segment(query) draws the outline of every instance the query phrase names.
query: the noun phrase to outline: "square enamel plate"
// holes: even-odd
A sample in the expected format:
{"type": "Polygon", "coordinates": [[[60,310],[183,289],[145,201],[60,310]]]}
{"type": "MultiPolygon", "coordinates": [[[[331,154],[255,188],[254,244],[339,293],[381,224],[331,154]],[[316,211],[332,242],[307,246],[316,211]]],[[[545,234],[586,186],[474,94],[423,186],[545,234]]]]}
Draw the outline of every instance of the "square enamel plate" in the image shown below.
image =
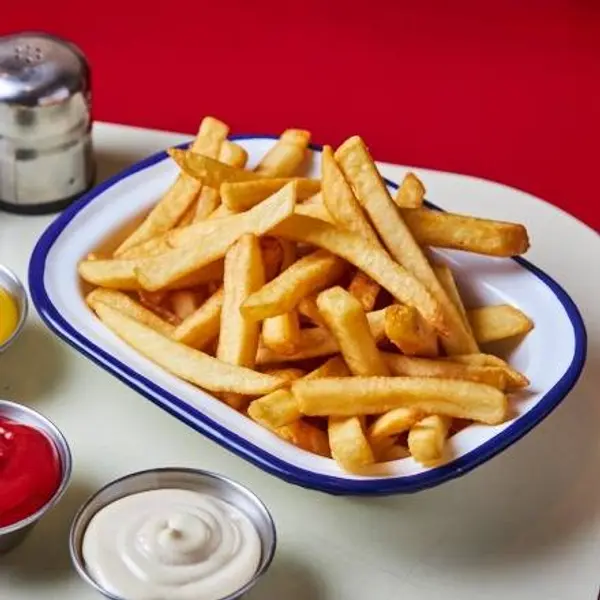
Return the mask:
{"type": "MultiPolygon", "coordinates": [[[[472,425],[453,436],[448,445],[449,458],[442,466],[425,468],[410,458],[375,466],[366,475],[356,476],[342,471],[333,460],[310,454],[282,440],[205,392],[171,375],[130,348],[99,321],[85,303],[82,286],[77,273],[77,262],[148,210],[171,184],[179,170],[165,152],[149,157],[96,188],[58,217],[39,240],[30,263],[29,282],[32,299],[43,320],[55,333],[92,360],[171,414],[260,468],[291,483],[335,494],[377,494],[414,492],[437,485],[468,472],[514,443],[552,411],[575,384],[585,361],[586,339],[584,325],[576,307],[565,291],[548,276],[525,260],[489,258],[456,251],[438,251],[436,255],[452,267],[468,306],[509,302],[523,311],[535,322],[535,329],[503,356],[531,380],[530,389],[512,398],[513,418],[499,426],[472,425]]],[[[249,166],[254,166],[275,139],[267,136],[241,136],[234,139],[249,152],[249,166]]],[[[319,147],[315,146],[308,174],[317,177],[320,163],[319,147]]],[[[492,183],[482,181],[481,196],[492,183]]]]}

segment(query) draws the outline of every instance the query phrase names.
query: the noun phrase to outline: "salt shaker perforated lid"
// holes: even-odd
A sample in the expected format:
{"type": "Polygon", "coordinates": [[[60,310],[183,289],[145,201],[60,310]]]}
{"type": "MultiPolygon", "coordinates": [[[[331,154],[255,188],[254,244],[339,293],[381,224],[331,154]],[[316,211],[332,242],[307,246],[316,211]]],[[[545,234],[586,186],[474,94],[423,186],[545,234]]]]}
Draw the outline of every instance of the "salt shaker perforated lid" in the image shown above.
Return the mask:
{"type": "Polygon", "coordinates": [[[21,213],[47,213],[62,209],[93,185],[94,165],[91,135],[92,118],[90,68],[83,53],[73,44],[54,36],[40,33],[21,33],[0,37],[0,208],[21,213]]]}

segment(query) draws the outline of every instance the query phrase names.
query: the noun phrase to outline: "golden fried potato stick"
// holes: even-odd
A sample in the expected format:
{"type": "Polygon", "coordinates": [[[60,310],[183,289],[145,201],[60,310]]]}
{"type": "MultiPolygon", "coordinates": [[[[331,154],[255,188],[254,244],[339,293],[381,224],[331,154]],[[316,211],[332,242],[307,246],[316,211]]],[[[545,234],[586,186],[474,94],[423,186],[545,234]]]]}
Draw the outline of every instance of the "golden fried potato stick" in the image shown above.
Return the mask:
{"type": "Polygon", "coordinates": [[[434,270],[439,281],[451,300],[457,308],[465,325],[473,336],[473,332],[467,317],[467,312],[463,302],[453,274],[450,268],[446,265],[434,265],[434,270]]]}
{"type": "Polygon", "coordinates": [[[262,372],[271,375],[279,377],[283,377],[290,381],[301,378],[306,375],[305,371],[301,369],[292,367],[287,368],[274,368],[262,369],[261,373],[262,372]]]}
{"type": "Polygon", "coordinates": [[[336,339],[346,363],[354,375],[374,376],[379,375],[383,376],[391,374],[378,348],[370,329],[367,317],[358,300],[341,287],[335,286],[320,293],[317,297],[317,305],[331,332],[336,339]]]}
{"type": "Polygon", "coordinates": [[[142,305],[126,294],[116,290],[97,288],[86,296],[86,303],[94,310],[98,303],[103,303],[151,328],[165,336],[171,336],[175,327],[142,305]]]}
{"type": "Polygon", "coordinates": [[[221,146],[219,157],[219,161],[234,168],[241,169],[245,168],[248,158],[248,154],[246,150],[237,144],[228,140],[224,140],[221,146]]]}
{"type": "Polygon", "coordinates": [[[278,428],[275,432],[279,437],[305,451],[325,457],[330,457],[330,452],[327,434],[317,427],[302,420],[298,420],[288,425],[278,428]]]}
{"type": "MultiPolygon", "coordinates": [[[[296,309],[294,308],[289,311],[264,320],[262,330],[262,340],[265,346],[278,353],[285,354],[294,354],[299,346],[301,334],[300,329],[299,315],[296,309]]],[[[294,245],[288,242],[283,244],[276,240],[276,242],[280,248],[282,253],[281,270],[284,271],[292,265],[296,258],[294,245]]]]}
{"type": "Polygon", "coordinates": [[[380,290],[380,286],[361,271],[358,271],[351,280],[348,290],[360,303],[363,309],[368,312],[373,310],[380,290]]]}
{"type": "Polygon", "coordinates": [[[435,357],[439,353],[437,337],[432,327],[428,324],[414,307],[396,304],[388,306],[385,312],[384,323],[385,334],[392,343],[399,348],[402,353],[408,356],[435,357]]]}
{"type": "MultiPolygon", "coordinates": [[[[384,249],[380,241],[334,158],[332,147],[326,145],[323,149],[322,156],[322,174],[323,186],[322,197],[324,205],[336,224],[340,227],[356,233],[375,246],[384,249]]],[[[360,271],[354,277],[350,285],[350,291],[358,298],[366,311],[372,310],[380,288],[378,284],[360,271]]]]}
{"type": "Polygon", "coordinates": [[[346,267],[346,263],[335,255],[323,250],[318,250],[300,259],[246,300],[241,309],[245,318],[256,320],[264,319],[285,313],[295,308],[302,298],[333,284],[340,278],[346,267]]]}
{"type": "Polygon", "coordinates": [[[534,324],[532,320],[520,310],[507,304],[503,305],[487,306],[468,310],[467,315],[476,338],[481,344],[526,334],[534,328],[534,324]]]}
{"type": "Polygon", "coordinates": [[[395,203],[402,208],[419,208],[422,206],[426,190],[423,184],[414,173],[407,173],[400,185],[394,198],[395,203]]]}
{"type": "Polygon", "coordinates": [[[335,221],[324,205],[316,203],[306,203],[297,204],[294,210],[294,214],[302,215],[327,222],[336,225],[335,221]]]}
{"type": "Polygon", "coordinates": [[[215,392],[232,392],[251,395],[260,395],[269,393],[286,384],[286,380],[259,373],[247,368],[231,365],[165,337],[149,327],[102,303],[98,303],[94,310],[106,326],[135,350],[161,367],[175,375],[204,389],[215,392]]]}
{"type": "Polygon", "coordinates": [[[423,419],[414,425],[410,430],[408,436],[408,446],[410,453],[415,460],[426,466],[432,466],[442,458],[445,444],[451,424],[451,418],[439,415],[431,415],[423,419]]]}
{"type": "MultiPolygon", "coordinates": [[[[321,292],[317,297],[317,305],[331,332],[337,341],[345,362],[353,375],[374,376],[389,376],[389,371],[378,349],[370,330],[366,315],[358,300],[341,287],[337,286],[321,292]]],[[[354,416],[346,418],[329,417],[328,424],[329,443],[333,457],[343,468],[352,472],[357,471],[376,460],[366,437],[362,420],[354,416]]]]}
{"type": "MultiPolygon", "coordinates": [[[[322,189],[321,198],[324,205],[336,224],[340,227],[358,234],[374,246],[383,249],[378,236],[368,219],[355,195],[335,159],[332,148],[326,144],[322,152],[322,189]]],[[[318,206],[316,198],[311,204],[318,206]]]]}
{"type": "Polygon", "coordinates": [[[346,178],[353,187],[357,198],[369,216],[385,245],[393,257],[419,280],[436,300],[442,311],[448,331],[441,341],[448,354],[462,354],[478,352],[477,343],[464,324],[458,311],[439,282],[426,256],[413,237],[410,230],[401,217],[362,139],[358,136],[353,136],[344,142],[335,153],[335,157],[346,178]]]}
{"type": "Polygon", "coordinates": [[[310,138],[310,132],[304,130],[292,129],[288,129],[282,133],[279,139],[275,144],[263,157],[255,169],[255,172],[263,176],[274,177],[285,177],[294,175],[305,159],[310,138]]]}
{"type": "MultiPolygon", "coordinates": [[[[302,415],[299,411],[297,401],[288,389],[279,389],[272,393],[252,401],[248,408],[248,415],[255,421],[270,429],[275,429],[282,426],[290,424],[300,419],[302,415]]],[[[344,361],[339,355],[328,360],[322,365],[305,376],[308,379],[327,377],[343,377],[351,374],[344,361]]]]}
{"type": "Polygon", "coordinates": [[[326,328],[327,326],[324,319],[320,313],[316,303],[316,295],[312,294],[301,299],[297,307],[298,312],[309,319],[314,324],[319,327],[326,328]]]}
{"type": "MultiPolygon", "coordinates": [[[[78,272],[82,279],[100,287],[130,291],[142,290],[142,287],[135,274],[135,269],[143,264],[144,259],[108,259],[110,260],[81,261],[78,266],[78,272]]],[[[184,289],[222,278],[223,274],[223,260],[218,260],[208,264],[179,279],[173,281],[162,289],[184,289]]]]}
{"type": "MultiPolygon", "coordinates": [[[[182,172],[162,199],[156,204],[142,223],[131,235],[127,237],[115,251],[115,257],[121,255],[124,251],[174,227],[184,214],[197,198],[200,188],[197,181],[182,172]]],[[[208,156],[217,157],[222,143],[226,138],[229,132],[228,126],[218,120],[211,117],[205,117],[202,122],[196,138],[191,147],[191,152],[199,152],[208,156]]]]}
{"type": "Polygon", "coordinates": [[[250,181],[261,179],[261,176],[253,172],[232,167],[220,161],[202,154],[176,148],[168,148],[167,153],[182,170],[186,174],[201,184],[218,190],[222,183],[230,181],[233,182],[250,181]]]}
{"type": "Polygon", "coordinates": [[[339,348],[335,339],[327,329],[319,328],[301,329],[300,341],[294,354],[290,355],[277,353],[268,348],[261,343],[258,350],[257,357],[257,364],[261,365],[265,364],[284,363],[318,357],[323,357],[335,354],[339,352],[339,348]]]}
{"type": "Polygon", "coordinates": [[[410,357],[391,353],[383,353],[384,360],[393,375],[415,377],[429,377],[441,379],[455,379],[485,383],[502,391],[506,390],[508,383],[505,371],[499,367],[468,365],[445,360],[436,360],[425,358],[410,357]]]}
{"type": "Polygon", "coordinates": [[[135,270],[136,277],[143,288],[152,291],[161,289],[212,262],[223,257],[231,245],[245,233],[252,233],[258,236],[266,233],[292,213],[296,198],[295,193],[294,183],[290,183],[271,197],[246,213],[246,219],[242,221],[238,228],[229,228],[221,229],[203,239],[201,245],[194,241],[186,245],[178,247],[158,256],[147,259],[143,259],[135,270]]]}
{"type": "Polygon", "coordinates": [[[174,313],[182,322],[189,316],[194,313],[198,305],[194,292],[187,290],[177,290],[170,293],[169,300],[174,313]]]}
{"type": "MultiPolygon", "coordinates": [[[[400,209],[400,213],[419,245],[455,249],[486,255],[506,257],[523,254],[529,249],[529,241],[527,231],[523,225],[514,223],[473,217],[425,208],[400,209]]],[[[324,204],[322,194],[318,194],[300,205],[307,211],[303,214],[329,222],[338,222],[324,204]]]]}
{"type": "Polygon", "coordinates": [[[461,250],[486,255],[504,257],[524,254],[529,248],[529,240],[526,228],[520,224],[472,217],[424,208],[418,209],[399,209],[402,217],[412,233],[415,239],[420,245],[461,250]]]}
{"type": "Polygon", "coordinates": [[[383,439],[392,437],[408,431],[414,425],[426,415],[422,412],[414,408],[406,408],[402,407],[394,409],[379,416],[371,425],[368,430],[368,438],[371,443],[374,444],[383,439]]]}
{"type": "MultiPolygon", "coordinates": [[[[284,354],[273,351],[262,344],[259,348],[257,360],[258,364],[267,364],[292,362],[310,358],[323,357],[339,352],[339,347],[335,337],[328,331],[326,321],[320,317],[324,325],[314,328],[301,329],[299,342],[294,354],[284,354]]],[[[366,314],[371,334],[377,343],[385,340],[384,320],[386,308],[366,314]]]]}
{"type": "MultiPolygon", "coordinates": [[[[242,212],[251,208],[264,200],[280,189],[291,180],[288,178],[281,178],[277,179],[265,179],[243,182],[229,182],[223,183],[220,187],[220,193],[223,204],[232,211],[237,212],[242,212]]],[[[321,183],[318,179],[297,178],[297,199],[300,201],[308,198],[319,192],[321,188],[321,183]]]]}
{"type": "Polygon", "coordinates": [[[495,367],[503,369],[506,375],[508,389],[521,389],[529,386],[530,382],[526,376],[515,370],[505,361],[495,355],[487,354],[474,354],[470,355],[458,355],[451,357],[443,358],[446,360],[463,364],[475,366],[480,366],[495,367]]]}
{"type": "Polygon", "coordinates": [[[221,286],[217,291],[212,294],[196,311],[187,317],[175,330],[172,335],[173,339],[179,342],[200,350],[204,349],[208,344],[216,339],[219,333],[221,313],[223,302],[223,289],[221,286]]]}
{"type": "Polygon", "coordinates": [[[374,463],[375,459],[372,449],[365,435],[361,419],[357,417],[342,418],[336,417],[329,417],[328,422],[328,436],[331,455],[342,468],[350,472],[355,472],[359,473],[365,467],[374,463]]]}
{"type": "Polygon", "coordinates": [[[400,407],[415,408],[429,414],[437,414],[476,421],[492,425],[500,424],[506,419],[508,411],[507,397],[500,390],[485,384],[459,380],[443,380],[435,378],[395,377],[354,377],[352,378],[326,378],[310,380],[303,379],[292,382],[291,389],[298,402],[302,414],[309,416],[341,416],[381,414],[400,407]]]}
{"type": "Polygon", "coordinates": [[[429,322],[441,333],[446,332],[446,324],[439,304],[422,284],[410,273],[396,262],[384,251],[374,246],[355,233],[339,229],[327,223],[312,218],[294,214],[281,223],[272,230],[273,235],[317,246],[341,257],[353,264],[386,289],[399,301],[418,309],[425,319],[429,322]]]}
{"type": "Polygon", "coordinates": [[[398,443],[395,443],[390,446],[385,447],[378,453],[377,458],[377,462],[382,462],[382,463],[405,459],[410,457],[410,452],[407,447],[402,445],[398,443]]]}
{"type": "MultiPolygon", "coordinates": [[[[240,312],[240,306],[251,293],[263,286],[265,280],[264,267],[258,238],[251,234],[245,234],[231,247],[226,256],[223,287],[224,292],[219,335],[216,358],[227,363],[250,368],[254,368],[260,334],[260,324],[245,319],[240,312]]],[[[223,400],[237,408],[241,406],[242,398],[227,395],[223,400]]]]}
{"type": "MultiPolygon", "coordinates": [[[[219,192],[213,188],[204,185],[199,195],[194,210],[194,214],[192,218],[192,222],[199,222],[208,219],[217,209],[221,201],[219,196],[219,192]]],[[[247,161],[248,156],[246,151],[236,144],[226,140],[222,143],[219,155],[219,161],[234,168],[243,169],[247,161]]]]}

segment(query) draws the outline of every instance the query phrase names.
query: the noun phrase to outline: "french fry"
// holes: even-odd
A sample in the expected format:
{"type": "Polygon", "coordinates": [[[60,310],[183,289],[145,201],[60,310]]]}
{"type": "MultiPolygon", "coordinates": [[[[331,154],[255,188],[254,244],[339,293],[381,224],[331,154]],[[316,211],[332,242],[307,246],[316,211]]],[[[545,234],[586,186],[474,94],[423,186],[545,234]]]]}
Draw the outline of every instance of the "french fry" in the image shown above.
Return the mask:
{"type": "MultiPolygon", "coordinates": [[[[272,393],[252,401],[248,409],[248,415],[255,421],[272,430],[290,424],[302,417],[296,399],[288,389],[279,389],[272,393]]],[[[339,355],[328,360],[320,367],[305,376],[306,379],[325,377],[342,377],[350,374],[347,366],[339,355]]],[[[279,371],[275,371],[271,374],[279,375],[279,371]]]]}
{"type": "Polygon", "coordinates": [[[301,340],[300,325],[297,310],[293,309],[286,313],[263,320],[262,339],[265,346],[277,353],[289,355],[293,355],[298,349],[301,340]]]}
{"type": "Polygon", "coordinates": [[[212,392],[232,392],[251,395],[260,395],[270,393],[286,384],[286,380],[259,373],[247,368],[231,365],[165,337],[149,327],[102,303],[98,303],[95,308],[96,313],[106,326],[135,350],[164,369],[185,380],[212,392]]]}
{"type": "Polygon", "coordinates": [[[403,220],[376,168],[366,146],[360,137],[354,136],[344,142],[335,153],[335,157],[346,178],[351,184],[359,201],[369,216],[385,245],[393,257],[417,278],[437,301],[444,316],[444,321],[448,330],[441,340],[448,354],[466,354],[478,351],[477,343],[466,327],[458,311],[439,282],[427,258],[413,237],[410,230],[403,220]]]}
{"type": "Polygon", "coordinates": [[[205,237],[202,244],[193,243],[173,249],[156,257],[145,259],[135,269],[135,275],[143,288],[152,291],[159,290],[199,269],[205,265],[223,257],[231,245],[246,233],[252,233],[258,236],[266,233],[292,213],[295,202],[295,192],[294,185],[292,182],[283,188],[268,200],[258,205],[246,214],[252,218],[243,220],[239,228],[220,230],[210,235],[205,237]]]}
{"type": "MultiPolygon", "coordinates": [[[[185,227],[193,223],[195,214],[197,209],[197,200],[192,203],[183,215],[176,224],[175,227],[179,228],[181,227],[185,227]]],[[[133,246],[134,249],[138,246],[133,246]]]]}
{"type": "MultiPolygon", "coordinates": [[[[322,170],[323,188],[322,197],[324,205],[336,224],[341,227],[358,234],[373,245],[383,250],[381,243],[375,231],[369,222],[360,205],[334,158],[332,148],[326,145],[323,149],[322,156],[322,170]]],[[[374,281],[361,271],[358,271],[350,284],[350,292],[358,298],[366,311],[372,310],[380,288],[379,284],[374,281]]]]}
{"type": "Polygon", "coordinates": [[[171,148],[166,151],[174,161],[187,175],[201,184],[218,190],[223,182],[233,182],[252,181],[263,177],[253,172],[233,167],[208,156],[185,150],[175,148],[171,148]]]}
{"type": "Polygon", "coordinates": [[[443,212],[425,208],[418,209],[400,209],[402,217],[413,234],[415,239],[420,245],[461,250],[469,252],[493,256],[506,257],[524,254],[529,248],[529,241],[527,231],[523,225],[507,222],[490,220],[443,212]]]}
{"type": "Polygon", "coordinates": [[[395,203],[402,208],[419,208],[422,206],[426,190],[423,184],[414,173],[407,173],[400,185],[394,198],[395,203]]]}
{"type": "Polygon", "coordinates": [[[457,355],[443,359],[468,365],[486,367],[496,367],[504,370],[507,378],[507,383],[508,389],[519,389],[527,387],[530,383],[527,377],[521,373],[511,368],[508,363],[495,355],[487,354],[474,354],[470,355],[457,355]]]}
{"type": "Polygon", "coordinates": [[[401,407],[392,410],[381,415],[372,423],[368,430],[368,439],[373,445],[380,440],[398,435],[407,431],[420,420],[425,416],[423,412],[413,408],[408,408],[401,407]]]}
{"type": "Polygon", "coordinates": [[[164,298],[169,299],[168,296],[171,293],[167,291],[159,293],[147,293],[140,289],[137,294],[140,304],[157,315],[166,322],[175,327],[181,323],[182,319],[173,312],[170,307],[165,305],[164,298]],[[164,296],[163,300],[160,300],[161,295],[164,296]]]}
{"type": "Polygon", "coordinates": [[[255,172],[263,176],[274,177],[284,177],[293,175],[303,163],[305,158],[310,138],[310,132],[302,130],[292,129],[288,129],[282,133],[279,139],[275,144],[263,157],[255,169],[255,172]]]}
{"type": "MultiPolygon", "coordinates": [[[[317,305],[330,330],[336,339],[345,362],[353,375],[374,376],[384,376],[390,373],[377,347],[375,340],[371,333],[365,313],[358,300],[342,288],[337,286],[320,293],[317,297],[317,305]]],[[[346,418],[338,418],[330,416],[328,420],[328,433],[331,452],[336,461],[346,470],[356,471],[376,460],[365,434],[362,420],[354,416],[346,418]]]]}
{"type": "Polygon", "coordinates": [[[358,417],[341,418],[329,417],[328,422],[328,430],[329,444],[332,456],[341,467],[350,472],[360,472],[365,467],[375,462],[375,458],[373,452],[365,435],[361,421],[358,417]]]}
{"type": "Polygon", "coordinates": [[[408,356],[434,357],[438,355],[438,340],[434,331],[414,307],[394,304],[386,308],[384,324],[385,334],[392,343],[399,348],[402,353],[408,356]]]}
{"type": "Polygon", "coordinates": [[[389,462],[397,460],[401,460],[410,457],[410,452],[407,447],[397,443],[384,447],[379,453],[377,457],[378,462],[383,462],[381,463],[389,462]]]}
{"type": "Polygon", "coordinates": [[[298,401],[302,414],[312,416],[341,416],[380,414],[401,407],[414,408],[429,414],[437,414],[467,419],[493,425],[502,423],[507,418],[507,398],[500,390],[485,384],[459,380],[444,380],[432,378],[392,377],[354,377],[350,379],[342,378],[328,378],[309,380],[302,379],[292,382],[292,392],[298,401]]]}
{"type": "MultiPolygon", "coordinates": [[[[231,210],[235,212],[242,212],[251,208],[264,200],[280,189],[290,181],[289,177],[278,179],[264,179],[252,181],[232,183],[228,182],[224,183],[220,186],[220,193],[223,204],[231,210]]],[[[296,180],[297,186],[297,197],[298,201],[306,199],[319,192],[321,188],[320,180],[314,179],[299,178],[296,180]]]]}
{"type": "Polygon", "coordinates": [[[442,379],[455,379],[483,383],[494,387],[502,391],[506,390],[508,382],[505,370],[498,367],[467,365],[444,360],[434,360],[426,358],[409,357],[390,353],[384,353],[383,357],[392,374],[397,376],[420,377],[428,377],[442,379]]]}
{"type": "Polygon", "coordinates": [[[335,339],[328,330],[320,328],[302,329],[301,332],[300,341],[294,354],[281,354],[274,352],[263,344],[260,344],[257,355],[257,364],[261,365],[268,364],[292,362],[311,358],[329,356],[339,352],[339,348],[335,339]]]}
{"type": "Polygon", "coordinates": [[[278,377],[283,377],[290,381],[301,378],[306,375],[305,371],[301,369],[297,368],[290,367],[288,368],[273,368],[263,369],[262,372],[278,377]]]}
{"type": "Polygon", "coordinates": [[[188,290],[178,290],[171,293],[169,299],[173,311],[182,322],[184,320],[189,316],[194,313],[197,307],[196,297],[192,291],[188,290]]]}
{"type": "MultiPolygon", "coordinates": [[[[262,335],[262,340],[265,346],[276,352],[284,354],[294,354],[299,346],[300,340],[300,328],[299,315],[295,308],[289,311],[279,315],[265,319],[263,322],[262,335]]],[[[295,259],[295,250],[292,244],[287,243],[283,244],[277,241],[282,253],[281,270],[284,271],[292,265],[295,259]]]]}
{"type": "Polygon", "coordinates": [[[372,311],[377,299],[380,290],[380,286],[361,271],[358,271],[354,276],[349,286],[348,291],[358,300],[365,311],[372,311]]]}
{"type": "Polygon", "coordinates": [[[341,287],[332,287],[319,294],[317,298],[317,305],[331,332],[336,339],[346,363],[354,375],[389,375],[389,370],[377,347],[364,311],[357,300],[341,287]]]}
{"type": "MultiPolygon", "coordinates": [[[[244,234],[227,253],[225,260],[223,307],[222,305],[219,339],[216,356],[219,360],[231,364],[251,368],[255,367],[255,362],[260,334],[260,324],[244,319],[240,311],[240,306],[249,295],[263,285],[265,279],[263,262],[258,239],[251,234],[244,234]]],[[[224,398],[227,403],[239,408],[242,400],[237,395],[224,398]]]]}
{"type": "Polygon", "coordinates": [[[294,210],[294,214],[302,215],[321,220],[335,225],[335,221],[323,204],[311,203],[304,203],[302,204],[297,204],[294,210]]]}
{"type": "Polygon", "coordinates": [[[534,329],[534,324],[523,312],[512,306],[504,304],[505,305],[488,306],[472,309],[467,312],[468,318],[475,336],[479,343],[483,344],[525,334],[534,329]]]}
{"type": "Polygon", "coordinates": [[[309,295],[301,299],[297,307],[298,312],[306,317],[319,327],[326,328],[327,326],[324,319],[320,313],[316,303],[316,295],[309,295]]]}
{"type": "Polygon", "coordinates": [[[152,312],[126,294],[116,290],[97,288],[86,296],[86,302],[93,310],[99,302],[105,304],[151,328],[165,336],[171,336],[175,327],[152,312]]]}
{"type": "Polygon", "coordinates": [[[446,439],[448,434],[451,423],[451,419],[446,416],[432,415],[426,417],[414,425],[410,430],[408,436],[408,446],[410,453],[415,460],[425,465],[431,465],[436,463],[442,458],[446,439]]]}
{"type": "Polygon", "coordinates": [[[374,246],[355,233],[339,229],[325,222],[299,215],[292,215],[273,229],[272,234],[284,238],[315,245],[345,259],[356,266],[390,292],[397,300],[418,309],[425,319],[443,334],[446,330],[443,314],[439,304],[422,284],[409,272],[390,258],[386,252],[374,246]]]}
{"type": "Polygon", "coordinates": [[[219,333],[221,312],[223,303],[223,289],[221,286],[217,291],[212,294],[196,311],[187,317],[174,331],[172,335],[173,339],[179,342],[200,350],[204,349],[210,342],[216,339],[219,333]]]}
{"type": "Polygon", "coordinates": [[[474,335],[467,317],[467,312],[463,302],[457,285],[451,269],[446,265],[434,265],[434,270],[439,281],[450,299],[454,304],[458,310],[465,325],[471,334],[474,335]]]}
{"type": "MultiPolygon", "coordinates": [[[[336,224],[342,228],[358,234],[372,245],[384,250],[380,240],[365,214],[360,204],[335,159],[332,148],[326,145],[322,152],[322,187],[321,200],[336,224]]],[[[312,203],[316,206],[319,205],[316,200],[312,203]]]]}
{"type": "Polygon", "coordinates": [[[236,143],[232,142],[228,140],[224,140],[221,146],[219,156],[219,161],[234,168],[243,169],[246,165],[248,158],[248,154],[246,150],[236,143]]]}
{"type": "Polygon", "coordinates": [[[279,437],[305,451],[325,457],[330,457],[330,452],[327,434],[317,427],[302,420],[298,420],[288,425],[278,428],[275,432],[279,437]]]}
{"type": "Polygon", "coordinates": [[[265,281],[270,281],[276,277],[280,271],[284,260],[284,254],[283,247],[276,238],[266,236],[261,238],[260,241],[261,250],[265,272],[265,281]]]}
{"type": "Polygon", "coordinates": [[[319,250],[299,260],[245,301],[241,308],[244,318],[258,320],[283,314],[295,308],[302,297],[320,290],[336,282],[344,272],[346,265],[344,261],[330,253],[323,250],[319,250]]]}
{"type": "MultiPolygon", "coordinates": [[[[81,278],[89,283],[102,287],[127,291],[135,291],[143,289],[136,276],[135,270],[147,259],[108,259],[110,260],[83,261],[78,264],[78,272],[81,278]]],[[[183,289],[206,283],[221,278],[223,273],[223,261],[213,261],[181,278],[176,279],[161,289],[183,289]]]]}
{"type": "MultiPolygon", "coordinates": [[[[184,174],[180,174],[174,183],[164,196],[155,206],[139,227],[115,250],[116,258],[126,250],[174,227],[188,209],[196,199],[200,189],[198,182],[184,174]]],[[[208,156],[218,157],[222,142],[226,139],[229,129],[227,125],[211,117],[206,117],[201,123],[198,134],[191,148],[192,152],[200,152],[208,156]]]]}

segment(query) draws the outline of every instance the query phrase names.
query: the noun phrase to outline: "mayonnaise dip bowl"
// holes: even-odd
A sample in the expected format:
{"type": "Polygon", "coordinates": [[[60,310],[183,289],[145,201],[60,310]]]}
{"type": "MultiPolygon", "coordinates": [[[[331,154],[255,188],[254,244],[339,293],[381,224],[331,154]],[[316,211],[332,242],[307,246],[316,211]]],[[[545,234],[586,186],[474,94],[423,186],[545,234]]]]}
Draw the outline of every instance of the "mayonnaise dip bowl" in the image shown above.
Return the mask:
{"type": "Polygon", "coordinates": [[[0,456],[0,492],[0,524],[0,554],[8,552],[21,543],[39,520],[54,506],[60,501],[68,486],[71,477],[72,461],[70,450],[66,439],[56,426],[44,416],[32,409],[10,401],[0,400],[0,456]],[[2,490],[3,480],[5,486],[8,479],[9,488],[2,490]]]}
{"type": "Polygon", "coordinates": [[[84,580],[107,598],[115,600],[232,600],[242,597],[269,568],[276,548],[276,532],[273,520],[266,506],[247,488],[223,476],[206,471],[184,468],[158,468],[127,475],[106,485],[85,502],[74,518],[70,534],[70,553],[75,568],[84,580]]]}

